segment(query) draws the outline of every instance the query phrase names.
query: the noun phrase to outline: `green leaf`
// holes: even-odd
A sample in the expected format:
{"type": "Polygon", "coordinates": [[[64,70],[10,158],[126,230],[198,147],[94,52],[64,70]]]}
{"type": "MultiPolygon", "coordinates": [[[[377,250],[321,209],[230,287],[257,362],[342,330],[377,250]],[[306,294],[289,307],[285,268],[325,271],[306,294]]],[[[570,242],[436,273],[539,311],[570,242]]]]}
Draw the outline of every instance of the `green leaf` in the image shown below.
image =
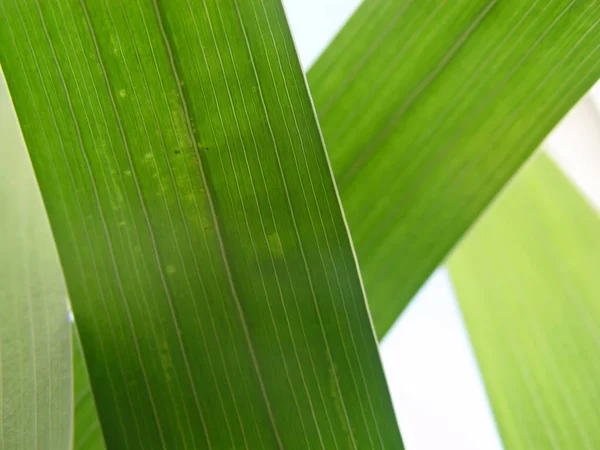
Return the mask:
{"type": "Polygon", "coordinates": [[[491,0],[366,0],[307,75],[356,249],[378,337],[383,336],[415,293],[496,194],[565,113],[600,76],[600,4],[594,1],[491,0]]]}
{"type": "Polygon", "coordinates": [[[39,449],[58,450],[70,448],[71,436],[72,402],[70,325],[68,321],[66,289],[51,231],[31,165],[13,109],[4,78],[0,70],[0,325],[0,450],[39,449]]]}
{"type": "Polygon", "coordinates": [[[314,113],[279,0],[221,2],[217,0],[166,0],[123,2],[68,0],[9,0],[0,2],[2,62],[54,232],[108,449],[161,448],[402,448],[352,249],[314,113]]]}
{"type": "Polygon", "coordinates": [[[83,356],[79,339],[74,329],[73,336],[73,377],[74,381],[73,385],[74,397],[74,421],[73,426],[74,432],[73,449],[78,450],[103,450],[106,448],[102,432],[99,421],[85,361],[83,356]]]}
{"type": "Polygon", "coordinates": [[[600,311],[597,273],[600,265],[600,218],[545,154],[541,154],[522,171],[460,245],[449,260],[450,271],[505,447],[511,449],[597,449],[600,437],[597,409],[600,400],[600,366],[598,358],[600,311]]]}
{"type": "Polygon", "coordinates": [[[562,1],[504,0],[500,2],[479,0],[435,1],[384,1],[366,0],[309,72],[309,82],[330,155],[360,263],[377,335],[382,337],[424,281],[553,126],[599,76],[598,52],[600,7],[591,1],[562,1]]]}

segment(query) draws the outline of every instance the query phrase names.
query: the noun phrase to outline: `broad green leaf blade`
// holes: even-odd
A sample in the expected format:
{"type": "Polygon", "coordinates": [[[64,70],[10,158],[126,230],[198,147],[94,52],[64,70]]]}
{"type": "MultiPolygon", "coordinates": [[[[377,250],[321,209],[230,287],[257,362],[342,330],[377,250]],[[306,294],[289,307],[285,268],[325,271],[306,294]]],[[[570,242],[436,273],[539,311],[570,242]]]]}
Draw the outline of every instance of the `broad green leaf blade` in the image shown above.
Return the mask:
{"type": "Polygon", "coordinates": [[[600,445],[600,420],[597,411],[600,400],[600,365],[598,361],[600,310],[600,292],[597,275],[600,264],[600,218],[544,153],[523,170],[458,247],[449,260],[449,269],[474,347],[504,444],[507,449],[594,449],[600,445]]]}
{"type": "Polygon", "coordinates": [[[600,76],[600,4],[592,0],[454,0],[366,0],[307,75],[355,245],[377,334],[382,337],[414,294],[474,220],[564,114],[600,76]]]}
{"type": "Polygon", "coordinates": [[[120,2],[67,0],[12,0],[0,2],[2,61],[56,238],[107,448],[402,448],[353,253],[312,106],[279,0],[230,2],[186,0],[120,2]]]}
{"type": "Polygon", "coordinates": [[[321,121],[364,276],[377,335],[383,336],[416,290],[556,122],[598,77],[598,28],[599,8],[593,1],[458,1],[454,2],[366,0],[309,73],[310,86],[321,121]]]}
{"type": "Polygon", "coordinates": [[[0,450],[68,450],[71,446],[72,396],[70,325],[68,321],[66,289],[49,223],[3,76],[0,70],[0,315],[0,450]]]}

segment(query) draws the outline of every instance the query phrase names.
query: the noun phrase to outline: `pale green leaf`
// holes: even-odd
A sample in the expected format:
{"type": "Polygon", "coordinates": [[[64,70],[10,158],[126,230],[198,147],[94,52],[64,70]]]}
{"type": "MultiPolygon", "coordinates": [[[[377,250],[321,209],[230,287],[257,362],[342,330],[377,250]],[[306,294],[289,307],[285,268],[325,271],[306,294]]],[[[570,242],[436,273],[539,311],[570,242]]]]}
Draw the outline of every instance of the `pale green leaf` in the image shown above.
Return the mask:
{"type": "Polygon", "coordinates": [[[450,271],[504,444],[507,449],[545,450],[550,449],[597,449],[600,444],[600,417],[597,412],[600,401],[600,367],[598,356],[600,341],[600,310],[598,280],[600,261],[600,218],[546,155],[542,154],[527,165],[463,241],[449,260],[450,271]]]}
{"type": "Polygon", "coordinates": [[[68,321],[66,289],[51,231],[34,175],[3,76],[0,70],[0,450],[67,450],[71,443],[72,398],[70,325],[68,321]]]}
{"type": "Polygon", "coordinates": [[[111,449],[258,448],[402,448],[352,249],[313,109],[279,1],[164,0],[123,2],[70,0],[10,0],[0,2],[2,61],[56,239],[107,447],[111,449]]]}

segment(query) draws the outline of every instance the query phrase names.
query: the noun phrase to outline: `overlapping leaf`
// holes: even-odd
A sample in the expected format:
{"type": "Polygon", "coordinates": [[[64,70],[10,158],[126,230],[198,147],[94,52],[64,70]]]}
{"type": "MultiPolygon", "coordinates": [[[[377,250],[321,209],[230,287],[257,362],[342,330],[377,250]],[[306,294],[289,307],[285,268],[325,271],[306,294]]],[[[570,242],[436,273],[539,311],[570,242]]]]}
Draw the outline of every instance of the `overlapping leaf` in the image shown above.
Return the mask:
{"type": "Polygon", "coordinates": [[[366,0],[307,75],[356,249],[377,334],[383,336],[414,294],[495,195],[564,114],[600,76],[600,4],[593,0],[400,0],[366,0]]]}

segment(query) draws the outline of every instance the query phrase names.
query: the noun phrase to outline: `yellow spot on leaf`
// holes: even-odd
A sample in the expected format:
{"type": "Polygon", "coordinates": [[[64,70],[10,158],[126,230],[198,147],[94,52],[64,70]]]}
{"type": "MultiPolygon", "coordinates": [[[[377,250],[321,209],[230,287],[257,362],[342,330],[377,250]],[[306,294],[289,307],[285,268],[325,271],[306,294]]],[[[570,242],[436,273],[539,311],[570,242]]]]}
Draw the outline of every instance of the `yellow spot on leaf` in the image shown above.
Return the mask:
{"type": "Polygon", "coordinates": [[[273,233],[268,236],[268,243],[271,250],[271,251],[275,257],[282,257],[283,255],[283,249],[281,241],[279,236],[278,233],[273,233]]]}

